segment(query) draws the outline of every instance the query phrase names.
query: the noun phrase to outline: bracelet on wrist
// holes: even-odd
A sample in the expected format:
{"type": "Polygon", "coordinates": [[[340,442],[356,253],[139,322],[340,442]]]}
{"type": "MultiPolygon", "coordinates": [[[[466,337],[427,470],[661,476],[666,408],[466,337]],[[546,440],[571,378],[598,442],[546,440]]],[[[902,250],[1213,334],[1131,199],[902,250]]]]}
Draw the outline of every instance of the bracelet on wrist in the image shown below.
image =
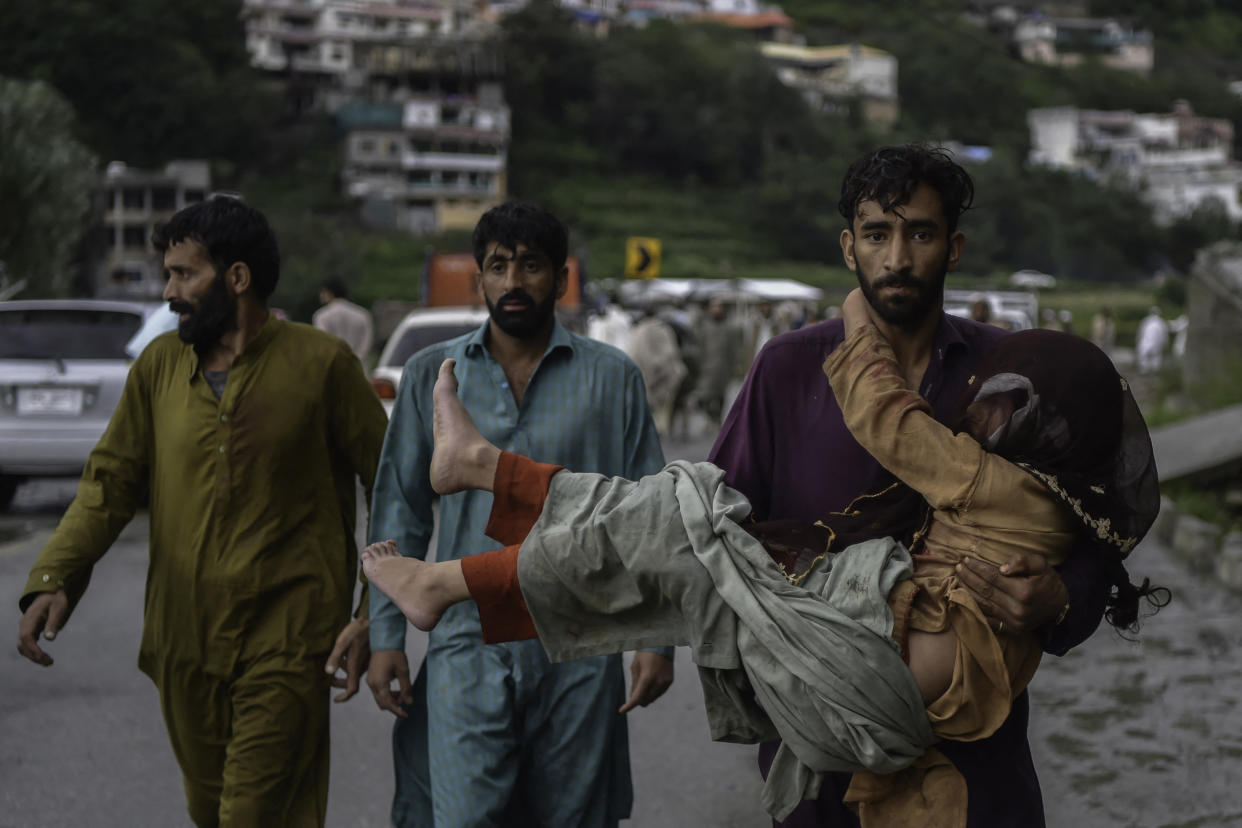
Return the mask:
{"type": "Polygon", "coordinates": [[[1068,614],[1070,610],[1070,603],[1068,599],[1062,609],[1061,609],[1054,622],[1054,626],[1057,626],[1061,624],[1068,614]]]}

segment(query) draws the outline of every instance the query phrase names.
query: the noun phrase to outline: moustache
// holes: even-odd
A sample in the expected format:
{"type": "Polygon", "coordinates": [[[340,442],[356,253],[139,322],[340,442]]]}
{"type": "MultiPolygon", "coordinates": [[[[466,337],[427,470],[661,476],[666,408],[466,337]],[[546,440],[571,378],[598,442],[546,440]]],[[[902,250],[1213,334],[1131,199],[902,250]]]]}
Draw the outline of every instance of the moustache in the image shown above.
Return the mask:
{"type": "Polygon", "coordinates": [[[918,287],[921,281],[915,277],[909,272],[902,272],[885,275],[876,280],[873,284],[873,288],[878,289],[889,287],[918,287]]]}
{"type": "Polygon", "coordinates": [[[497,300],[496,306],[502,309],[504,305],[511,302],[525,304],[532,307],[535,303],[532,297],[523,290],[519,288],[504,294],[497,300]]]}
{"type": "Polygon", "coordinates": [[[179,314],[191,314],[194,312],[195,308],[187,302],[175,301],[174,302],[170,302],[169,307],[172,312],[179,314]]]}

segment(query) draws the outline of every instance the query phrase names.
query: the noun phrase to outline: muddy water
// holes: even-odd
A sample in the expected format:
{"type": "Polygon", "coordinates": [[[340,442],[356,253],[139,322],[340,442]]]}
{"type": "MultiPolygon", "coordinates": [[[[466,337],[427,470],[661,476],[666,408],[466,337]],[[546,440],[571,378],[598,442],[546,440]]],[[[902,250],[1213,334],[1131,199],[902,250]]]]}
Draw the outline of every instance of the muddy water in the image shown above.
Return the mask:
{"type": "Polygon", "coordinates": [[[1122,640],[1105,624],[1090,640],[1061,659],[1046,657],[1031,686],[1032,714],[1030,739],[1041,781],[1049,826],[1177,826],[1211,828],[1242,825],[1242,595],[1230,592],[1213,579],[1192,573],[1160,543],[1149,539],[1130,558],[1131,575],[1146,575],[1174,590],[1174,602],[1145,622],[1136,642],[1122,640]]]}

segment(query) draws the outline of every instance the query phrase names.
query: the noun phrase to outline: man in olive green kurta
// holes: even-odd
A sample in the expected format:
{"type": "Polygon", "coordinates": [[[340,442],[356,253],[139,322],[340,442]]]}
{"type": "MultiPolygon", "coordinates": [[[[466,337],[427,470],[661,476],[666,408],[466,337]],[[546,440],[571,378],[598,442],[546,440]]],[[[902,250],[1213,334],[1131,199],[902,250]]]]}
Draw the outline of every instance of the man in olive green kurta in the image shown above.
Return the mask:
{"type": "MultiPolygon", "coordinates": [[[[231,211],[250,208],[210,200],[193,221],[171,219],[165,262],[171,280],[164,296],[182,313],[180,337],[169,333],[153,341],[134,363],[112,422],[89,458],[75,499],[35,563],[21,600],[24,619],[18,649],[40,664],[52,662],[33,642],[46,621],[45,638],[52,638],[84,591],[92,569],[137,509],[147,483],[150,488],[150,556],[139,667],[157,684],[172,745],[183,772],[191,816],[198,825],[323,825],[327,794],[329,677],[323,667],[339,631],[352,626],[366,639],[365,622],[349,622],[357,569],[354,536],[356,475],[370,494],[387,417],[347,344],[308,325],[285,322],[266,312],[264,285],[256,273],[238,290],[232,265],[220,265],[237,251],[211,253],[212,222],[227,221],[231,211]],[[233,323],[202,328],[212,309],[232,304],[233,323]],[[223,362],[216,341],[219,326],[233,353],[223,362]]],[[[258,272],[256,257],[237,262],[258,272]]]]}

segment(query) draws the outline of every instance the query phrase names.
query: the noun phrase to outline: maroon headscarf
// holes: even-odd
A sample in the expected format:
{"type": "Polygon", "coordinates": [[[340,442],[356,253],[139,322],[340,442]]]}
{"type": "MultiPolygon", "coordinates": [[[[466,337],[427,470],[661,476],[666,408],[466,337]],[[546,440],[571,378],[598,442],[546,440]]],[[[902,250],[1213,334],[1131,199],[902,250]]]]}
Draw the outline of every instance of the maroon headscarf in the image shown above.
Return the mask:
{"type": "Polygon", "coordinates": [[[1127,383],[1117,372],[1110,358],[1091,342],[1071,334],[1047,330],[1030,330],[1015,333],[996,342],[970,379],[963,407],[1007,391],[1018,397],[1020,404],[1008,421],[983,446],[1034,474],[1082,523],[1090,541],[1124,559],[1152,525],[1159,508],[1159,486],[1149,433],[1127,383]]]}
{"type": "MultiPolygon", "coordinates": [[[[1012,416],[984,443],[985,448],[1015,463],[1034,476],[1081,521],[1084,536],[1105,556],[1116,592],[1110,597],[1109,622],[1120,628],[1132,627],[1137,619],[1138,598],[1155,592],[1146,580],[1139,588],[1132,585],[1122,562],[1151,527],[1159,508],[1159,487],[1150,438],[1144,420],[1125,380],[1118,374],[1110,358],[1089,341],[1065,332],[1032,330],[1013,333],[995,343],[971,378],[960,405],[959,422],[972,402],[1008,392],[1017,401],[1012,416]]],[[[813,564],[828,552],[871,537],[894,536],[909,545],[928,519],[929,509],[922,496],[894,478],[874,493],[859,498],[841,513],[831,513],[810,526],[791,520],[745,524],[747,531],[761,542],[791,580],[799,584],[813,564]]],[[[1167,601],[1167,589],[1148,600],[1158,606],[1167,601]]]]}

